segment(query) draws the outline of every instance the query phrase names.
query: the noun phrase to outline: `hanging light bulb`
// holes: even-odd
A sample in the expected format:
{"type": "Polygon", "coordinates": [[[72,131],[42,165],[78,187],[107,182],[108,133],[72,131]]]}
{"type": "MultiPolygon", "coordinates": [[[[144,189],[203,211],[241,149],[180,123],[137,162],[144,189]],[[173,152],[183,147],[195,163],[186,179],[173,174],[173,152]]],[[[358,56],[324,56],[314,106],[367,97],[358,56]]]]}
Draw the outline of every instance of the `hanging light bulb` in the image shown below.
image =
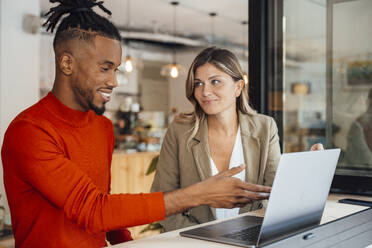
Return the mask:
{"type": "MultiPolygon", "coordinates": [[[[131,73],[134,69],[135,64],[134,63],[133,59],[130,55],[130,51],[129,40],[127,39],[125,39],[125,43],[127,51],[127,54],[124,61],[124,69],[126,73],[131,73]]],[[[126,6],[127,14],[127,26],[128,32],[130,29],[130,0],[127,0],[127,8],[126,6]]]]}
{"type": "MultiPolygon", "coordinates": [[[[243,45],[243,51],[242,55],[243,61],[245,60],[245,57],[248,57],[248,54],[245,54],[246,40],[248,34],[246,34],[246,30],[247,30],[246,26],[248,23],[248,21],[243,21],[241,22],[243,29],[243,33],[242,31],[243,37],[242,43],[243,45]]],[[[246,65],[246,67],[244,62],[243,63],[243,71],[245,67],[247,70],[243,75],[243,79],[245,84],[248,85],[249,81],[248,72],[247,74],[248,68],[248,60],[246,65]]]]}
{"type": "Polygon", "coordinates": [[[160,73],[162,76],[169,77],[175,79],[173,78],[177,78],[181,75],[180,74],[184,72],[184,69],[182,65],[175,63],[170,63],[172,64],[167,64],[163,66],[162,67],[160,73]]]}
{"type": "Polygon", "coordinates": [[[211,34],[210,43],[212,44],[216,42],[215,37],[215,18],[217,15],[217,13],[215,12],[211,12],[212,13],[209,13],[210,18],[211,16],[211,34]]]}
{"type": "Polygon", "coordinates": [[[125,71],[129,73],[133,71],[133,62],[131,56],[127,55],[125,58],[124,67],[125,71]]]}
{"type": "Polygon", "coordinates": [[[170,72],[170,76],[173,78],[177,78],[179,75],[179,71],[176,65],[172,65],[171,68],[170,72]]]}
{"type": "MultiPolygon", "coordinates": [[[[171,64],[167,64],[163,66],[162,67],[160,73],[163,76],[169,77],[174,79],[179,77],[179,76],[184,70],[182,66],[176,62],[176,46],[175,41],[174,39],[172,46],[172,60],[173,60],[171,64]]],[[[180,2],[174,1],[170,4],[174,7],[173,20],[173,36],[175,39],[176,31],[176,8],[180,2]]]]}
{"type": "Polygon", "coordinates": [[[249,81],[248,82],[249,78],[248,80],[248,74],[246,73],[244,73],[243,76],[244,83],[247,85],[249,81]]]}

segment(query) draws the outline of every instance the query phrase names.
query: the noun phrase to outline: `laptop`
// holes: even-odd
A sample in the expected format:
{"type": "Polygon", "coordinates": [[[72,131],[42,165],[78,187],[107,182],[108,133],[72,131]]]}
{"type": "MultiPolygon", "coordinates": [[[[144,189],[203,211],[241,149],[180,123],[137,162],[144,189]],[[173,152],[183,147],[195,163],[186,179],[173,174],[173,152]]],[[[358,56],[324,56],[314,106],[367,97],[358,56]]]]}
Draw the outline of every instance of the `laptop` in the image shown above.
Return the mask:
{"type": "Polygon", "coordinates": [[[339,157],[340,149],[331,149],[319,151],[303,152],[282,154],[280,160],[273,184],[264,218],[252,216],[243,216],[213,224],[180,232],[181,236],[206,240],[235,245],[243,247],[259,247],[297,232],[319,224],[321,219],[339,157]]]}

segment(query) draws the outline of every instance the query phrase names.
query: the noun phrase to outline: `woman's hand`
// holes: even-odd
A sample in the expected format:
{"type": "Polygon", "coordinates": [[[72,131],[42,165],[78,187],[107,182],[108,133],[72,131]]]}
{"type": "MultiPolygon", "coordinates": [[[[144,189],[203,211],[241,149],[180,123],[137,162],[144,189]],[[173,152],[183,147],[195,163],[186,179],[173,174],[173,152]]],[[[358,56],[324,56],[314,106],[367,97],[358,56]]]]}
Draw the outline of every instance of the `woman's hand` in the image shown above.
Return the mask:
{"type": "Polygon", "coordinates": [[[310,150],[311,151],[324,150],[323,145],[320,143],[319,143],[312,145],[312,146],[310,150]]]}

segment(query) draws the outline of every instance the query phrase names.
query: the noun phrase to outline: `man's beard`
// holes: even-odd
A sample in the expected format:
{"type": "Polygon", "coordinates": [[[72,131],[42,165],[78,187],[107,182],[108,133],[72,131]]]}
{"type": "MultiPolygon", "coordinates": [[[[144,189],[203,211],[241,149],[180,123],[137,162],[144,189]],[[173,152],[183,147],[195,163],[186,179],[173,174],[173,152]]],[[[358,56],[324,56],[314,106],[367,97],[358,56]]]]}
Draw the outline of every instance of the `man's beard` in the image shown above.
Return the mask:
{"type": "Polygon", "coordinates": [[[105,105],[103,104],[104,105],[100,108],[99,108],[89,101],[89,108],[94,111],[97,115],[103,115],[103,114],[105,111],[105,105]]]}
{"type": "MultiPolygon", "coordinates": [[[[89,109],[93,110],[97,115],[103,115],[103,114],[105,111],[105,104],[101,107],[100,108],[93,104],[93,98],[94,100],[93,94],[92,94],[87,90],[83,90],[83,88],[76,85],[74,85],[74,88],[83,99],[85,98],[85,100],[88,104],[89,109]]],[[[82,101],[80,100],[80,102],[84,102],[82,101]]],[[[86,107],[86,104],[85,105],[86,107]]]]}

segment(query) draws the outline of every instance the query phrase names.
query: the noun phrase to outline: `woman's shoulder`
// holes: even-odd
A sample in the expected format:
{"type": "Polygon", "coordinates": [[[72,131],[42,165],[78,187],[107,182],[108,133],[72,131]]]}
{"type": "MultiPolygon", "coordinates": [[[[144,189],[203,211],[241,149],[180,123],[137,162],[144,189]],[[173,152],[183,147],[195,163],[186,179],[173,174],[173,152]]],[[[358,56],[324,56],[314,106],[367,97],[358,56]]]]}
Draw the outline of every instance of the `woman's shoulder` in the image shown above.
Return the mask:
{"type": "Polygon", "coordinates": [[[259,136],[264,134],[265,133],[270,133],[270,131],[276,132],[277,128],[275,120],[271,117],[266,115],[260,114],[256,114],[252,115],[240,113],[239,116],[239,120],[241,128],[244,129],[249,130],[250,133],[255,133],[259,136]]]}
{"type": "Polygon", "coordinates": [[[168,128],[168,132],[170,132],[176,135],[180,135],[182,136],[188,132],[193,128],[193,123],[191,120],[183,118],[181,118],[177,116],[169,125],[168,128]]]}
{"type": "Polygon", "coordinates": [[[275,121],[272,117],[265,115],[261,114],[257,114],[259,113],[253,115],[241,113],[240,112],[239,119],[244,121],[249,122],[255,126],[260,127],[258,126],[262,126],[266,127],[272,125],[272,123],[275,123],[275,121]]]}

